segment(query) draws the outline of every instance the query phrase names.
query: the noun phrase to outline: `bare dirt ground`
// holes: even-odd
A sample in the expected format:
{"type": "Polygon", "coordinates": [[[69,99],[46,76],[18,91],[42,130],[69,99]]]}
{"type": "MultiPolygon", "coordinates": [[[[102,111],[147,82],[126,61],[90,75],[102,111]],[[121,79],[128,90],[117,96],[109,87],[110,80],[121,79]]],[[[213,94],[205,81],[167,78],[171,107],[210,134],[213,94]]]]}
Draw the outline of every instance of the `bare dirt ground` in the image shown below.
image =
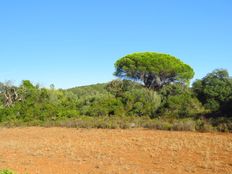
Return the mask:
{"type": "Polygon", "coordinates": [[[21,174],[27,173],[30,174],[94,174],[171,174],[185,174],[189,173],[202,174],[232,174],[232,134],[179,132],[157,131],[141,129],[119,130],[83,129],[57,128],[49,128],[31,127],[29,128],[0,128],[0,169],[11,169],[21,174]]]}

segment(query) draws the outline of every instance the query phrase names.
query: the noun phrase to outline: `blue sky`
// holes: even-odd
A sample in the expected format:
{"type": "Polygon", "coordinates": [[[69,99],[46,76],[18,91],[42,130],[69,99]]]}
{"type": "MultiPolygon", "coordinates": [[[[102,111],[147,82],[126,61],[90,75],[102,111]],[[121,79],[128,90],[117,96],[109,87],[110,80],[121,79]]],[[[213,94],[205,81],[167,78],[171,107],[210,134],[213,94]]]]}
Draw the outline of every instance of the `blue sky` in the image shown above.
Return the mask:
{"type": "Polygon", "coordinates": [[[194,68],[196,73],[195,78],[201,78],[216,68],[225,68],[232,74],[232,0],[111,0],[33,0],[8,0],[6,1],[0,1],[0,59],[1,63],[0,74],[0,81],[11,80],[17,84],[24,79],[28,79],[35,83],[39,83],[44,86],[48,86],[53,83],[58,88],[65,88],[96,83],[107,82],[115,78],[113,75],[114,69],[114,62],[121,57],[127,54],[135,52],[150,51],[169,53],[179,58],[194,68]]]}

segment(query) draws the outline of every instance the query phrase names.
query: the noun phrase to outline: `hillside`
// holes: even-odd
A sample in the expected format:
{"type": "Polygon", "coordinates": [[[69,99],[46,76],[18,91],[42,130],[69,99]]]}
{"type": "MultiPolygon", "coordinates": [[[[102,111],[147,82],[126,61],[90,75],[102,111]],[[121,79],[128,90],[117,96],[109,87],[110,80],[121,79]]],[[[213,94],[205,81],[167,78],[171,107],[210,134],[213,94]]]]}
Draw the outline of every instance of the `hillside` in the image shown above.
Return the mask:
{"type": "Polygon", "coordinates": [[[80,97],[86,95],[90,95],[103,94],[108,93],[106,89],[106,87],[107,83],[97,83],[99,84],[95,84],[83,86],[75,87],[68,89],[67,90],[67,91],[71,91],[72,92],[78,96],[80,97]]]}

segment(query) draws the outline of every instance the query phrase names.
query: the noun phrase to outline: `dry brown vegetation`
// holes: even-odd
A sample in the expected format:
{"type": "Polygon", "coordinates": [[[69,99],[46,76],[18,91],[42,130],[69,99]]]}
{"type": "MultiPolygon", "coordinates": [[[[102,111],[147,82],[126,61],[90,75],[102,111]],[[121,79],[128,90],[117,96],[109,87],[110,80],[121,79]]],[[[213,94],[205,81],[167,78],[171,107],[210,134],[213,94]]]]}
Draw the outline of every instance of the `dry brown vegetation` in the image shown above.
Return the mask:
{"type": "Polygon", "coordinates": [[[189,173],[204,174],[212,173],[219,174],[232,174],[232,134],[226,133],[207,133],[185,132],[178,132],[158,131],[142,129],[133,129],[125,130],[117,129],[113,130],[95,129],[52,128],[29,127],[31,128],[0,128],[0,169],[6,168],[11,169],[19,173],[40,174],[76,174],[80,173],[97,174],[169,174],[185,174],[189,173]]]}

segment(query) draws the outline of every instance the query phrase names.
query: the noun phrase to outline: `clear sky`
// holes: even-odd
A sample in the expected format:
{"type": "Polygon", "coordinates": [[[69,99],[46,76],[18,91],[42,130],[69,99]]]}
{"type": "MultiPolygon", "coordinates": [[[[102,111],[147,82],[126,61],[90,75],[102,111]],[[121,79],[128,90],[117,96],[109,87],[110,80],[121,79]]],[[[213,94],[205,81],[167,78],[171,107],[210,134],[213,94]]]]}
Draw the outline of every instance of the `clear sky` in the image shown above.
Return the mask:
{"type": "Polygon", "coordinates": [[[216,68],[226,68],[232,76],[232,0],[7,0],[0,3],[0,81],[11,80],[17,84],[24,79],[28,79],[35,83],[39,83],[46,87],[53,83],[58,88],[65,88],[96,83],[107,82],[115,78],[113,75],[115,61],[125,55],[133,52],[150,51],[169,53],[179,58],[194,68],[196,73],[195,78],[201,78],[216,68]]]}

